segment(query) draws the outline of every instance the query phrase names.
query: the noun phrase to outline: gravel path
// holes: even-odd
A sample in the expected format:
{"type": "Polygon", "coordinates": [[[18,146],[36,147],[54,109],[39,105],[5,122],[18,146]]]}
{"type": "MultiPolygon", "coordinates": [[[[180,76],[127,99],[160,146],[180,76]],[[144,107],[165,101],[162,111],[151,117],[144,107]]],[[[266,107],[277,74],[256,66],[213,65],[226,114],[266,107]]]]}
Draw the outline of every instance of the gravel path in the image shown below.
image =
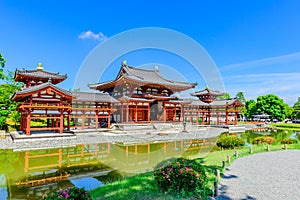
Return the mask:
{"type": "Polygon", "coordinates": [[[293,200],[300,199],[300,151],[294,150],[290,150],[286,151],[281,151],[266,153],[260,153],[238,159],[228,167],[221,182],[219,192],[220,196],[216,197],[217,200],[238,199],[248,199],[269,200],[273,199],[284,200],[293,200]]]}

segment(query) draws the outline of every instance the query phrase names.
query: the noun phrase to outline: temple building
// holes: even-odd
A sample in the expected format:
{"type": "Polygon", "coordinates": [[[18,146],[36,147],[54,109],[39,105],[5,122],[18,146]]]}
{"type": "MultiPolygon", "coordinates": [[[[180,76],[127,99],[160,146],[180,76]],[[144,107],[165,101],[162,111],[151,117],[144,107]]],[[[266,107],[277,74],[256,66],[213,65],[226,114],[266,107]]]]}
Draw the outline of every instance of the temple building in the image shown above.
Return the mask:
{"type": "Polygon", "coordinates": [[[157,121],[162,122],[178,122],[183,120],[183,105],[189,102],[181,100],[174,96],[171,96],[175,93],[190,89],[195,87],[196,83],[179,82],[177,81],[167,79],[162,76],[157,68],[154,70],[150,70],[135,68],[127,65],[126,61],[124,61],[119,72],[114,80],[106,82],[93,84],[89,84],[90,88],[104,92],[108,92],[113,97],[117,99],[121,102],[116,108],[114,115],[116,121],[121,123],[126,122],[153,122],[157,121]]]}
{"type": "Polygon", "coordinates": [[[224,125],[237,124],[238,118],[242,110],[243,103],[236,98],[228,99],[216,99],[224,94],[217,91],[211,90],[207,85],[205,89],[191,94],[193,96],[198,97],[198,100],[194,100],[189,104],[184,109],[186,121],[189,121],[195,124],[213,124],[217,125],[224,124],[224,125]]]}
{"type": "Polygon", "coordinates": [[[76,129],[84,130],[87,129],[110,128],[111,123],[134,123],[167,122],[182,122],[184,121],[202,125],[207,124],[237,124],[238,119],[243,105],[238,99],[226,99],[218,100],[218,97],[224,94],[207,88],[191,94],[199,99],[181,99],[175,96],[174,93],[196,88],[196,83],[181,82],[167,79],[161,75],[157,67],[153,70],[140,69],[130,66],[124,61],[121,66],[119,72],[114,80],[100,83],[89,84],[90,89],[99,90],[94,93],[90,92],[68,91],[57,86],[60,83],[66,79],[67,75],[45,71],[40,63],[35,70],[16,70],[14,78],[16,81],[24,83],[20,91],[16,91],[11,98],[11,99],[20,103],[17,108],[20,113],[20,130],[29,136],[34,131],[52,131],[60,133],[67,132],[76,129]],[[44,126],[36,126],[34,122],[45,120],[44,126]]]}
{"type": "Polygon", "coordinates": [[[61,133],[65,131],[70,131],[71,128],[79,128],[83,130],[87,128],[92,128],[99,129],[105,122],[105,126],[109,128],[111,115],[115,111],[110,104],[117,103],[119,102],[107,93],[100,94],[83,92],[74,92],[68,91],[55,85],[65,80],[68,76],[45,71],[40,63],[35,70],[16,70],[14,78],[16,81],[24,83],[20,91],[16,91],[11,98],[14,101],[20,102],[16,110],[20,112],[20,131],[24,132],[26,135],[30,135],[32,131],[53,131],[61,133]],[[46,126],[41,127],[41,126],[36,127],[33,122],[40,121],[42,120],[46,120],[46,126]]]}

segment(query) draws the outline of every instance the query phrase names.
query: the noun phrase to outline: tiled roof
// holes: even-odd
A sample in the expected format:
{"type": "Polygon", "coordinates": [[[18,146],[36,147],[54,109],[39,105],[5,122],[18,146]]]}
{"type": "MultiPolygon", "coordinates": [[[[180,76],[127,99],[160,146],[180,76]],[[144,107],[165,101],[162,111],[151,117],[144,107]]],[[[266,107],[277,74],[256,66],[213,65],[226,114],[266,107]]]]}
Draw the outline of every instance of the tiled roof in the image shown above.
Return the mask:
{"type": "Polygon", "coordinates": [[[15,72],[15,78],[14,76],[15,80],[18,76],[19,75],[27,77],[39,78],[50,79],[48,78],[55,79],[60,79],[65,80],[67,77],[67,75],[62,75],[58,73],[46,72],[48,71],[40,70],[41,69],[35,70],[18,70],[18,68],[15,72]]]}
{"type": "Polygon", "coordinates": [[[51,81],[48,81],[48,82],[40,84],[40,85],[33,86],[29,88],[26,88],[22,90],[15,92],[17,94],[24,94],[34,92],[34,91],[38,91],[45,88],[49,86],[54,88],[59,91],[70,96],[72,95],[70,91],[66,90],[56,86],[57,85],[52,84],[51,81]]]}
{"type": "Polygon", "coordinates": [[[191,93],[192,96],[198,96],[205,95],[220,96],[224,95],[225,94],[217,91],[211,90],[207,88],[205,89],[200,91],[194,92],[196,93],[191,93]]]}
{"type": "Polygon", "coordinates": [[[130,66],[124,65],[123,64],[120,70],[120,71],[115,80],[102,83],[90,84],[88,86],[92,89],[96,89],[98,87],[104,86],[116,83],[120,81],[123,77],[128,80],[130,80],[141,84],[142,85],[150,84],[155,85],[162,85],[168,88],[179,88],[183,90],[193,88],[198,84],[194,83],[181,82],[177,81],[169,80],[165,78],[160,74],[158,70],[150,70],[135,68],[130,66]]]}
{"type": "Polygon", "coordinates": [[[60,92],[65,94],[69,96],[72,96],[71,92],[56,86],[57,85],[52,84],[49,80],[48,82],[40,84],[41,85],[31,86],[33,87],[22,89],[24,90],[17,91],[12,95],[11,99],[14,100],[16,100],[14,99],[18,97],[16,96],[24,96],[24,95],[33,93],[44,89],[48,87],[51,87],[60,92]]]}
{"type": "Polygon", "coordinates": [[[145,83],[153,83],[162,85],[167,86],[184,87],[188,87],[192,88],[196,85],[195,83],[193,84],[185,82],[181,82],[177,81],[169,80],[165,78],[160,74],[158,70],[149,70],[136,68],[129,66],[123,66],[124,72],[126,73],[122,73],[123,76],[127,78],[145,83]]]}
{"type": "Polygon", "coordinates": [[[238,99],[234,98],[231,99],[228,99],[216,100],[210,103],[206,103],[200,100],[196,100],[192,101],[191,105],[198,106],[222,106],[231,105],[235,103],[237,100],[239,104],[243,105],[243,103],[241,103],[238,99]]]}
{"type": "Polygon", "coordinates": [[[111,103],[115,103],[119,102],[119,101],[112,97],[107,93],[103,93],[95,92],[96,93],[90,92],[72,92],[73,97],[73,101],[87,101],[100,102],[111,103]]]}

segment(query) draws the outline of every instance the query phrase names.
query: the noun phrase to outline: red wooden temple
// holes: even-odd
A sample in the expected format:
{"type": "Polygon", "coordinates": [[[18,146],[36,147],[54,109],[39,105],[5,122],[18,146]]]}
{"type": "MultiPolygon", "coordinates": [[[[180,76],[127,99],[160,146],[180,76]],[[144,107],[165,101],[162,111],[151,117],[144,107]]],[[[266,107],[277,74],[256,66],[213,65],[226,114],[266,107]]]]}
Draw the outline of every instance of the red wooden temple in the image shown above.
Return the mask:
{"type": "Polygon", "coordinates": [[[56,85],[65,80],[68,76],[57,73],[48,72],[44,70],[41,64],[34,70],[16,70],[14,80],[24,83],[20,91],[16,91],[11,99],[20,103],[17,109],[21,113],[20,126],[20,130],[29,135],[34,131],[53,131],[61,133],[65,131],[70,131],[71,128],[84,130],[87,129],[97,129],[103,127],[110,128],[111,122],[126,123],[172,122],[188,121],[197,124],[236,124],[243,105],[238,99],[229,99],[217,100],[217,97],[224,94],[211,90],[207,87],[203,90],[190,94],[199,98],[195,100],[180,99],[174,96],[174,93],[190,89],[195,88],[196,83],[180,82],[164,78],[160,73],[158,69],[150,70],[135,68],[127,65],[124,60],[119,72],[114,80],[106,82],[93,84],[89,84],[89,88],[101,91],[93,93],[89,92],[73,92],[65,90],[56,85]],[[36,127],[33,123],[40,120],[46,120],[46,126],[40,127],[36,127]]]}
{"type": "Polygon", "coordinates": [[[160,122],[180,122],[184,120],[199,124],[237,124],[238,117],[241,112],[242,103],[236,99],[216,100],[218,96],[222,96],[224,94],[217,91],[211,90],[207,87],[203,90],[190,94],[193,96],[197,96],[199,100],[187,100],[179,99],[172,95],[176,92],[179,92],[190,89],[195,88],[196,83],[178,82],[173,80],[169,80],[165,78],[159,73],[158,69],[152,70],[148,70],[136,68],[127,65],[126,61],[124,61],[118,74],[114,80],[106,82],[93,84],[88,85],[90,88],[104,92],[108,92],[112,96],[120,101],[122,103],[115,105],[117,110],[114,114],[116,121],[122,123],[135,122],[135,123],[159,121],[160,122]]]}
{"type": "Polygon", "coordinates": [[[67,76],[45,71],[40,63],[36,70],[16,70],[14,80],[25,83],[24,84],[20,91],[16,91],[11,98],[15,101],[20,102],[19,106],[17,108],[21,115],[20,118],[20,130],[24,132],[26,135],[30,135],[32,131],[53,131],[61,133],[65,131],[70,131],[71,128],[79,128],[83,130],[87,128],[93,128],[97,129],[105,124],[110,129],[110,116],[116,110],[111,107],[111,104],[119,102],[108,94],[103,93],[71,92],[58,87],[56,84],[61,82],[67,78],[67,76]],[[34,127],[33,121],[46,120],[46,126],[40,127],[34,127]],[[72,119],[74,123],[70,123],[72,119]]]}
{"type": "Polygon", "coordinates": [[[183,105],[187,102],[172,96],[174,93],[190,89],[195,87],[197,83],[180,82],[166,79],[159,73],[158,69],[150,70],[135,68],[127,65],[125,60],[124,61],[119,72],[114,80],[102,83],[91,84],[88,86],[92,89],[110,93],[115,98],[121,102],[116,108],[117,111],[114,114],[115,120],[122,123],[125,122],[144,122],[157,121],[164,122],[171,121],[169,122],[182,121],[183,119],[183,111],[182,113],[183,105]]]}

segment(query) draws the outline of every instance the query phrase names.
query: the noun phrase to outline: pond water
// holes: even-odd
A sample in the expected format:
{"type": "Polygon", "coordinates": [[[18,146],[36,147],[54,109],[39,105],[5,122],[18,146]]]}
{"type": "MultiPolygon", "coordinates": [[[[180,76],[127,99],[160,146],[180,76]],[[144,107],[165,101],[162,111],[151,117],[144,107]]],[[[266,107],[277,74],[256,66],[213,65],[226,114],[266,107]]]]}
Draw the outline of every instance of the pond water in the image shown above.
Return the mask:
{"type": "MultiPolygon", "coordinates": [[[[74,147],[15,152],[12,150],[0,150],[0,199],[39,199],[44,194],[63,188],[75,186],[80,187],[84,187],[89,190],[96,188],[120,178],[134,174],[151,171],[155,165],[163,160],[173,157],[177,157],[196,158],[205,155],[212,150],[215,145],[217,138],[211,138],[203,140],[196,139],[192,140],[170,141],[156,141],[155,143],[135,144],[111,143],[99,143],[83,145],[78,145],[74,147]]],[[[255,137],[263,135],[270,135],[279,141],[285,138],[295,138],[300,139],[300,134],[294,131],[286,130],[259,129],[242,133],[232,133],[238,135],[246,141],[246,145],[250,145],[255,137]]]]}
{"type": "Polygon", "coordinates": [[[0,150],[0,199],[39,199],[44,193],[48,194],[61,188],[72,187],[72,186],[83,187],[90,190],[128,175],[150,171],[157,163],[169,158],[182,156],[189,158],[198,157],[207,153],[211,150],[216,142],[217,138],[209,138],[211,139],[200,140],[196,139],[192,140],[172,141],[156,141],[155,143],[139,144],[107,143],[80,145],[74,147],[15,152],[12,150],[0,150]]]}

